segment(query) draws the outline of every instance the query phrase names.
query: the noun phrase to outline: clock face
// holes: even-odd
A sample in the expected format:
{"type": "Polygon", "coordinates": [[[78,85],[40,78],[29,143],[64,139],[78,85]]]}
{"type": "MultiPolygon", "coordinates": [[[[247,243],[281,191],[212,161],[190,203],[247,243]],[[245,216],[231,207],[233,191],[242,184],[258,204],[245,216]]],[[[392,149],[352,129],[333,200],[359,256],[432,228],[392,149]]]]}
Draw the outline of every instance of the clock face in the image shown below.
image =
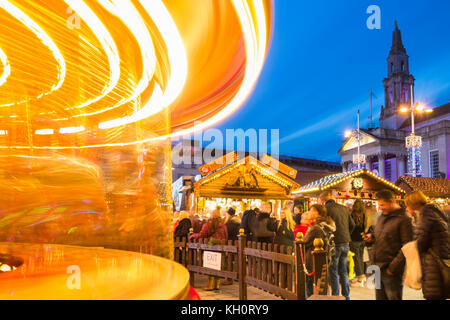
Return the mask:
{"type": "Polygon", "coordinates": [[[363,179],[360,177],[353,179],[352,184],[354,189],[362,189],[363,187],[363,179]]]}

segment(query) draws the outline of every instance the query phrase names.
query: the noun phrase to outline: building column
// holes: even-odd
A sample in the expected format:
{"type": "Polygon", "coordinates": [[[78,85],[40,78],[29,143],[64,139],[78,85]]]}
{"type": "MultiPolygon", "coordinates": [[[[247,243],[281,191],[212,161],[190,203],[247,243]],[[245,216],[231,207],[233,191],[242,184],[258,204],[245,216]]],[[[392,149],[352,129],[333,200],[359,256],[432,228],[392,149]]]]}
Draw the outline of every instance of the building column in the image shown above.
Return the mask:
{"type": "Polygon", "coordinates": [[[369,169],[367,170],[372,171],[372,165],[373,157],[371,155],[367,155],[369,156],[366,156],[366,169],[369,169]]]}
{"type": "Polygon", "coordinates": [[[406,164],[407,156],[403,155],[399,155],[398,154],[397,159],[398,177],[396,178],[398,178],[405,175],[406,171],[406,164]]]}
{"type": "Polygon", "coordinates": [[[386,155],[382,153],[381,153],[379,154],[378,155],[378,159],[379,173],[380,177],[385,178],[385,161],[386,155]]]}

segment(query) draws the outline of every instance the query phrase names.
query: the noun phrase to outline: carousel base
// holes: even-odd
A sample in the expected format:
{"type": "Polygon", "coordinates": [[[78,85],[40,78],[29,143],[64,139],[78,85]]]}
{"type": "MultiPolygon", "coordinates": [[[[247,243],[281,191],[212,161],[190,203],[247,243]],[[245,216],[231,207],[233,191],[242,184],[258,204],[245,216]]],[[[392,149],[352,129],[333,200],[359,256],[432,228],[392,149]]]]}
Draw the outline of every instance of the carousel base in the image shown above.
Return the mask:
{"type": "Polygon", "coordinates": [[[190,295],[189,274],[184,267],[174,262],[159,257],[131,252],[108,249],[57,245],[0,243],[0,300],[181,300],[188,299],[190,295]]]}

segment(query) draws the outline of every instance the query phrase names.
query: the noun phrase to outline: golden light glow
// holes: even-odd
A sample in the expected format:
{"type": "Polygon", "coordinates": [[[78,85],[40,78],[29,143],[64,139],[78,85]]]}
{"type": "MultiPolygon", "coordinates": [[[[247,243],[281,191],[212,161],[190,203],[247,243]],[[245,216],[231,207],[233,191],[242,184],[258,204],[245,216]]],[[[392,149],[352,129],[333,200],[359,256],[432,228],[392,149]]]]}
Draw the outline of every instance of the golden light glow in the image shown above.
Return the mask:
{"type": "Polygon", "coordinates": [[[425,109],[424,105],[420,104],[418,104],[415,109],[416,111],[421,112],[425,110],[425,109]]]}
{"type": "Polygon", "coordinates": [[[74,149],[132,145],[184,135],[209,127],[227,118],[248,99],[263,67],[269,43],[272,23],[272,0],[193,0],[189,1],[157,0],[136,0],[132,1],[110,0],[52,0],[46,1],[0,0],[0,5],[5,11],[0,13],[0,21],[6,30],[0,37],[0,61],[4,67],[0,80],[0,105],[12,108],[0,108],[0,129],[7,129],[14,120],[13,132],[28,132],[27,137],[14,134],[7,145],[0,143],[0,149],[74,149]],[[49,139],[33,139],[33,135],[41,136],[48,132],[41,128],[54,128],[54,133],[84,133],[75,140],[55,138],[50,144],[49,139]],[[132,134],[134,126],[139,128],[139,134],[132,134]],[[170,127],[163,119],[170,118],[170,127]]]}
{"type": "Polygon", "coordinates": [[[350,138],[352,136],[353,132],[350,130],[346,130],[345,133],[345,138],[350,138]]]}
{"type": "Polygon", "coordinates": [[[406,113],[409,112],[409,108],[405,106],[401,106],[403,107],[400,107],[399,111],[402,113],[406,113]]]}

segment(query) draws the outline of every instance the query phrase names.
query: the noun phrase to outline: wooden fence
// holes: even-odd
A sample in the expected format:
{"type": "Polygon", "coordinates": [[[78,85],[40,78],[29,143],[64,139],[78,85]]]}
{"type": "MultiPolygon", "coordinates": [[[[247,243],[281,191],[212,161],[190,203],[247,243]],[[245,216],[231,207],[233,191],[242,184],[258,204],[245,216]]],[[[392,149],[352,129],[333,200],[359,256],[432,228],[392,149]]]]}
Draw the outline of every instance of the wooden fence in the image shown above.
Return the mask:
{"type": "MultiPolygon", "coordinates": [[[[185,266],[190,272],[192,287],[195,280],[195,274],[201,274],[238,281],[239,286],[239,300],[247,300],[247,286],[250,285],[285,299],[292,300],[306,300],[305,282],[306,276],[303,262],[305,255],[302,234],[298,234],[293,246],[283,246],[247,241],[242,228],[237,241],[222,242],[214,245],[208,244],[205,239],[189,240],[177,238],[174,245],[174,253],[175,261],[185,266]],[[204,251],[221,253],[221,265],[219,270],[204,267],[203,256],[204,251]]],[[[317,289],[315,294],[327,295],[328,291],[327,278],[327,253],[323,248],[323,243],[322,239],[316,239],[314,243],[315,249],[313,253],[314,273],[314,281],[317,289]]]]}

